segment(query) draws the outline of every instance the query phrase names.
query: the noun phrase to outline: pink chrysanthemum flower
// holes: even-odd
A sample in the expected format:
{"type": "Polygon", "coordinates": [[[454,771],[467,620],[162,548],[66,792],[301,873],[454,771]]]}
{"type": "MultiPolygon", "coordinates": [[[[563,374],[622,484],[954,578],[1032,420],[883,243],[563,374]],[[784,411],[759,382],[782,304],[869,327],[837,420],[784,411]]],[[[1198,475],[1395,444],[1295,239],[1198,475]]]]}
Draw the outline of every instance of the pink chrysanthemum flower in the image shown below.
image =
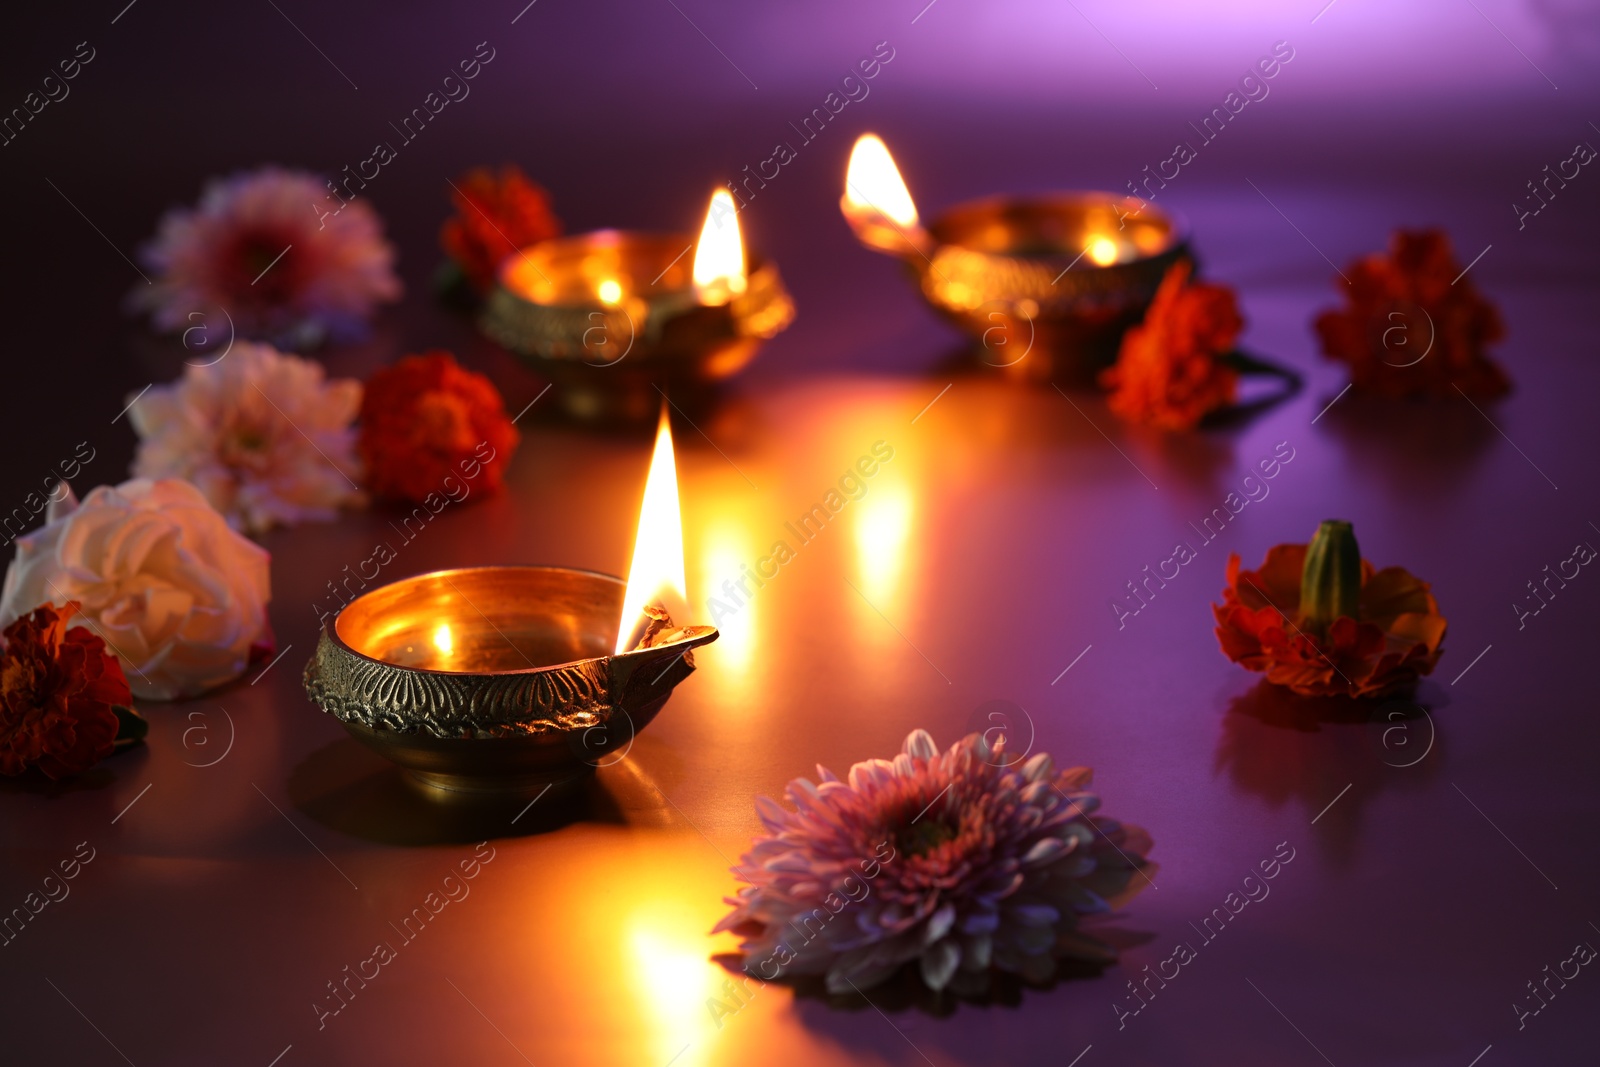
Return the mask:
{"type": "Polygon", "coordinates": [[[334,518],[339,507],[363,504],[364,496],[357,487],[360,465],[356,457],[353,424],[361,404],[362,384],[352,379],[327,379],[320,363],[243,340],[233,345],[227,356],[208,366],[190,364],[177,382],[150,388],[134,399],[128,413],[140,442],[132,470],[135,478],[181,478],[195,485],[235,530],[257,535],[276,525],[334,518]]]}
{"type": "Polygon", "coordinates": [[[928,732],[916,729],[893,761],[874,759],[852,766],[846,782],[819,766],[819,783],[797,778],[785,790],[794,812],[763,796],[756,807],[771,836],[760,839],[732,871],[746,885],[726,901],[735,908],[714,929],[739,932],[746,972],[765,981],[788,975],[825,975],[829,992],[846,993],[880,984],[907,962],[918,961],[923,980],[934,990],[981,991],[994,969],[1039,982],[1050,980],[1061,957],[1104,963],[1116,958],[1112,948],[1079,932],[1079,918],[1111,910],[1109,898],[1125,891],[1151,843],[1143,830],[1090,818],[1100,799],[1086,789],[1092,773],[1081,767],[1057,773],[1044,753],[1016,763],[978,733],[964,737],[941,755],[928,732]]]}
{"type": "Polygon", "coordinates": [[[223,329],[216,314],[224,311],[239,336],[270,341],[290,348],[307,349],[327,340],[360,338],[377,302],[398,300],[402,286],[393,269],[394,249],[384,239],[380,219],[363,199],[339,207],[323,181],[310,173],[267,167],[208,182],[195,209],[175,209],[164,215],[155,239],[141,250],[141,259],[156,276],[152,285],[138,285],[130,295],[130,307],[151,312],[154,327],[167,332],[186,331],[203,322],[208,332],[223,329]]]}

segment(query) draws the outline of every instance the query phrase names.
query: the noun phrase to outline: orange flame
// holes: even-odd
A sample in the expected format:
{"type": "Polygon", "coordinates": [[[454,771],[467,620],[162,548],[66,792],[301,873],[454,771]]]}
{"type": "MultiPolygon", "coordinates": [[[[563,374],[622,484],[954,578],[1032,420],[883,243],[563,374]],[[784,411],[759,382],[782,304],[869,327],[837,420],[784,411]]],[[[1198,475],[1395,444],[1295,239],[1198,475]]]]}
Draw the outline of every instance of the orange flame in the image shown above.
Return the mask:
{"type": "Polygon", "coordinates": [[[918,213],[907,187],[886,145],[877,135],[868,133],[860,136],[855,143],[848,163],[844,198],[847,209],[856,213],[874,212],[890,220],[905,231],[918,225],[918,213]]]}
{"type": "Polygon", "coordinates": [[[663,403],[651,464],[644,492],[615,651],[618,655],[625,651],[647,604],[658,601],[669,589],[681,600],[686,599],[686,586],[681,517],[673,447],[666,407],[663,403]]]}
{"type": "Polygon", "coordinates": [[[712,196],[697,244],[692,270],[693,284],[703,303],[715,305],[723,304],[746,290],[747,280],[744,250],[734,200],[726,190],[720,188],[712,196]]]}

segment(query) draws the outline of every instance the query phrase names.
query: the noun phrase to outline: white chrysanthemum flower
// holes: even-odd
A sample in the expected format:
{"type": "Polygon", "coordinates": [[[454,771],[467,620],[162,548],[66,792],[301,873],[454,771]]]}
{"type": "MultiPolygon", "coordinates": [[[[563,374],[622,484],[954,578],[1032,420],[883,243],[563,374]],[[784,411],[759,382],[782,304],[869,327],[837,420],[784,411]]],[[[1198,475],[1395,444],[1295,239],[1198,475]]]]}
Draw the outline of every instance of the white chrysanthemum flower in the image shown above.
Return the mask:
{"type": "Polygon", "coordinates": [[[261,345],[239,341],[225,357],[210,365],[189,365],[183,377],[172,384],[150,388],[130,409],[130,419],[141,440],[133,467],[135,477],[182,478],[194,484],[234,528],[255,534],[279,524],[332,519],[339,507],[363,502],[356,480],[355,436],[351,426],[360,408],[361,383],[350,379],[326,380],[320,364],[261,345]]]}

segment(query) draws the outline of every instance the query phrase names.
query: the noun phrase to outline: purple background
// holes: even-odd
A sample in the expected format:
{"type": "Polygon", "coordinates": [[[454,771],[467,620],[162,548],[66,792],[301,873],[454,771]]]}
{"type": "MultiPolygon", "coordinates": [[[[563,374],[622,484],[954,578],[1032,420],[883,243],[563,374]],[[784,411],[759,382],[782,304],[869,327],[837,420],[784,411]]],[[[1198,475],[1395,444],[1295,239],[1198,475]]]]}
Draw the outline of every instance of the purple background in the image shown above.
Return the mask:
{"type": "MultiPolygon", "coordinates": [[[[1227,4],[907,4],[572,3],[500,4],[111,3],[25,12],[0,46],[0,104],[12,106],[83,39],[97,57],[0,157],[9,351],[0,500],[8,508],[85,438],[99,451],[78,490],[123,477],[134,440],[117,414],[133,391],[176,376],[184,354],[118,310],[138,276],[126,261],[166,208],[194,201],[206,176],[271,161],[331,171],[355,162],[482,40],[497,58],[367,190],[397,245],[408,294],[362,346],[319,353],[336,373],[363,375],[406,352],[443,344],[493,376],[517,411],[544,385],[429,299],[448,178],[474,164],[516,161],[547,186],[567,227],[694,228],[709,190],[760,159],[880,40],[896,59],[740,216],[748,240],[779,263],[800,311],[700,431],[677,426],[692,598],[699,602],[879,437],[898,455],[834,539],[809,548],[727,633],[624,764],[604,770],[589,819],[534,836],[506,836],[474,895],[322,1033],[305,1004],[469,851],[300,694],[297,668],[314,641],[313,597],[383,531],[379,513],[272,534],[275,630],[294,650],[267,680],[185,706],[149,706],[151,743],[58,796],[9,787],[0,799],[0,908],[10,909],[81,839],[100,850],[72,891],[0,952],[7,1063],[260,1063],[422,1062],[662,1064],[741,1063],[1021,1063],[1239,1063],[1497,1064],[1591,1060],[1596,978],[1581,976],[1521,1032],[1510,1006],[1530,979],[1598,936],[1593,649],[1597,596],[1586,573],[1520,632],[1509,604],[1596,530],[1594,303],[1600,178],[1586,170],[1520,231],[1511,204],[1580,139],[1599,144],[1600,17],[1581,3],[1227,4]],[[1013,700],[1058,762],[1094,764],[1109,812],[1152,830],[1159,873],[1119,926],[1149,936],[1104,976],[939,1015],[874,995],[886,1013],[768,990],[718,1030],[707,1023],[727,938],[707,939],[733,858],[758,830],[750,799],[811,768],[888,754],[918,724],[949,743],[986,699],[1013,700]],[[1157,201],[1189,216],[1209,274],[1239,289],[1250,347],[1307,372],[1306,392],[1246,426],[1171,440],[1118,424],[1099,401],[938,371],[961,341],[925,309],[891,262],[858,249],[836,210],[850,140],[868,128],[888,139],[924,212],[986,192],[1123,185],[1160,158],[1279,39],[1297,55],[1157,201]],[[1207,610],[1231,550],[1250,562],[1333,514],[1354,519],[1368,555],[1431,579],[1452,625],[1438,674],[1419,693],[1435,743],[1422,760],[1368,723],[1309,723],[1216,654],[1207,610]],[[1518,390],[1480,413],[1457,401],[1372,406],[1349,396],[1312,424],[1344,379],[1316,355],[1308,320],[1337,297],[1332,266],[1383,245],[1395,225],[1444,225],[1477,284],[1501,305],[1511,334],[1497,349],[1518,390]],[[1297,450],[1268,501],[1250,508],[1146,613],[1119,633],[1105,602],[1282,440],[1297,450]],[[1121,1033],[1110,1004],[1285,839],[1298,854],[1263,901],[1121,1033]],[[206,769],[189,727],[221,728],[220,707],[238,732],[230,757],[206,769]],[[909,535],[885,548],[865,519],[882,500],[908,502],[909,535]],[[875,592],[875,615],[839,579],[875,592]]],[[[457,564],[539,561],[623,571],[649,442],[546,423],[532,413],[506,496],[453,515],[403,556],[393,576],[457,564]]]]}

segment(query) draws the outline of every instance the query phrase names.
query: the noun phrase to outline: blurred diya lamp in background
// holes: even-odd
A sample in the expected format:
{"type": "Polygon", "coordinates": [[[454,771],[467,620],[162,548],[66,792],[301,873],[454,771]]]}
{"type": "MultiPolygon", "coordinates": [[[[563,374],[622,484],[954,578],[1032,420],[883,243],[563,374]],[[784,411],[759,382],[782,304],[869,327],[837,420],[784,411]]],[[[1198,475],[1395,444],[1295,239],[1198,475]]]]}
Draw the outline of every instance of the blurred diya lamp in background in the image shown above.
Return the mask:
{"type": "Polygon", "coordinates": [[[624,758],[635,737],[659,712],[676,686],[695,670],[691,650],[719,637],[714,627],[675,625],[659,601],[669,594],[685,602],[681,527],[671,438],[663,412],[641,512],[629,581],[587,571],[541,566],[494,566],[441,571],[396,581],[354,599],[325,626],[303,677],[308,696],[360,742],[402,768],[408,779],[434,799],[541,795],[548,787],[578,784],[599,766],[624,758]]]}
{"type": "Polygon", "coordinates": [[[741,371],[766,341],[790,325],[795,307],[773,263],[745,253],[733,198],[721,189],[714,194],[698,239],[685,234],[605,230],[542,241],[506,259],[480,321],[483,331],[555,381],[561,402],[572,416],[641,420],[653,413],[661,399],[655,389],[700,391],[741,371]]]}
{"type": "Polygon", "coordinates": [[[1140,320],[1170,265],[1190,257],[1186,223],[1140,198],[1101,192],[1062,192],[984,199],[958,204],[924,226],[902,177],[882,139],[867,133],[857,140],[850,158],[840,210],[863,245],[901,258],[917,277],[922,295],[931,305],[980,342],[979,359],[1033,380],[1059,377],[1086,382],[1114,358],[1122,332],[1140,320]]]}

